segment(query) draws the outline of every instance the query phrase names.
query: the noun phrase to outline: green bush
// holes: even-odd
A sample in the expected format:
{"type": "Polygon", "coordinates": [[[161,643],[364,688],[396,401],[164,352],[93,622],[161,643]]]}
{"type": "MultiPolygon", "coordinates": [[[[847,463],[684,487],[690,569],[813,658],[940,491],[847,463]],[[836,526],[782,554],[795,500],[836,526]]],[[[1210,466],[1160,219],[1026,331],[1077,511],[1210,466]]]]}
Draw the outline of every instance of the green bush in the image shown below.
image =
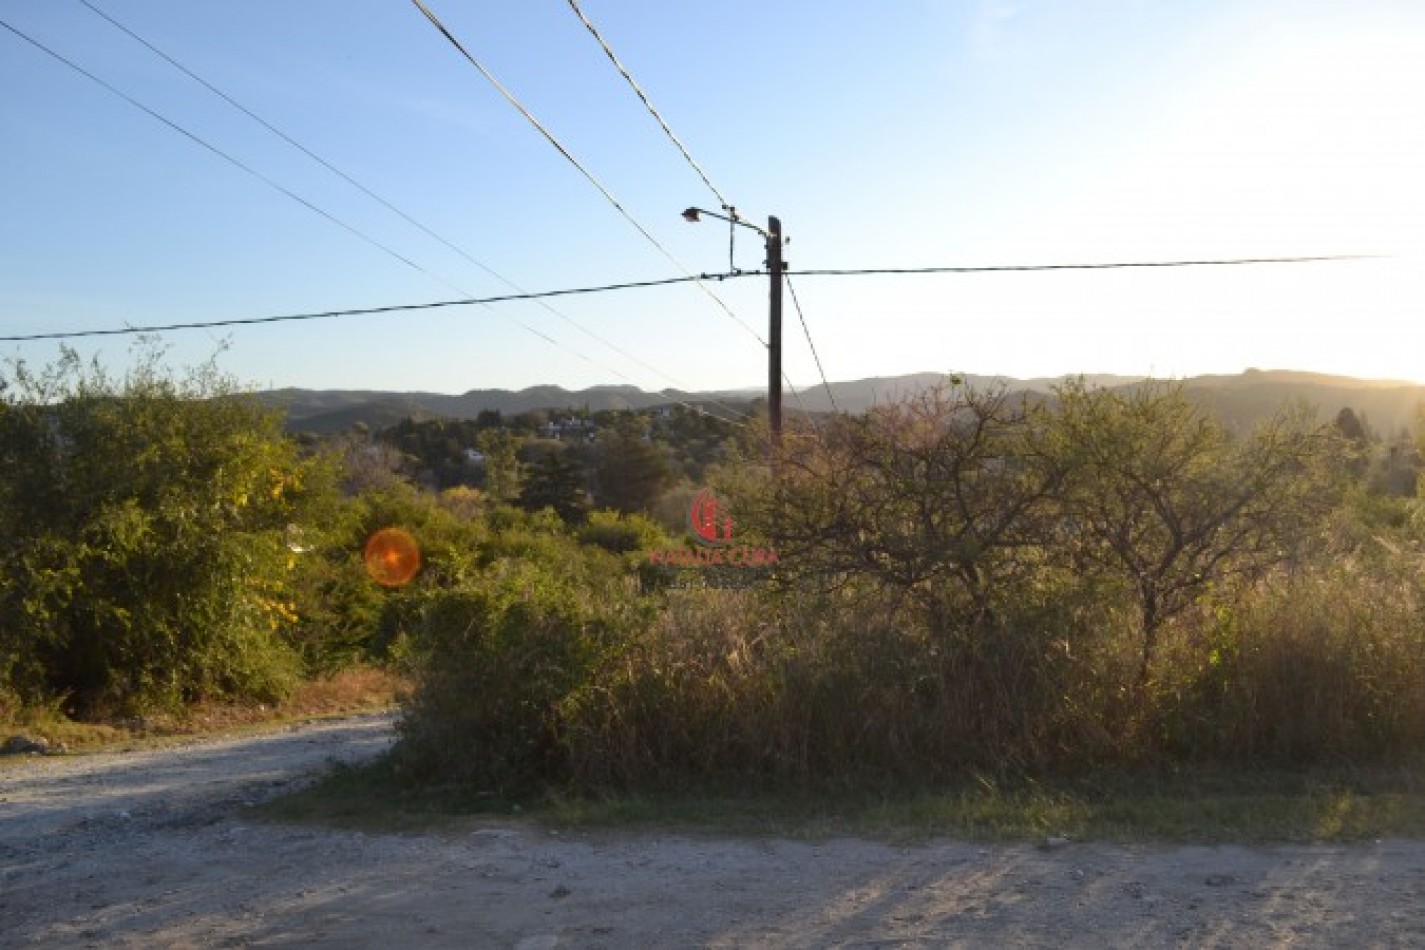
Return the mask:
{"type": "Polygon", "coordinates": [[[401,768],[423,781],[450,781],[496,795],[553,787],[567,791],[873,787],[952,780],[970,771],[1080,771],[1097,765],[1171,761],[1238,763],[1365,762],[1412,754],[1425,736],[1425,632],[1420,623],[1420,584],[1406,558],[1388,575],[1383,565],[1348,562],[1234,588],[1221,588],[1165,626],[1159,670],[1145,690],[1137,687],[1141,659],[1135,603],[1110,586],[1080,589],[1073,577],[1042,574],[986,622],[930,627],[915,607],[899,610],[854,591],[689,589],[639,595],[616,558],[528,526],[508,529],[495,546],[514,555],[494,560],[477,579],[427,599],[418,638],[422,676],[402,729],[401,768]]]}
{"type": "Polygon", "coordinates": [[[955,780],[969,772],[1082,770],[1096,766],[1189,761],[1234,764],[1380,761],[1414,755],[1425,738],[1425,636],[1420,505],[1341,491],[1330,440],[1299,417],[1282,417],[1249,438],[1222,431],[1174,389],[1146,388],[1129,397],[1072,391],[1042,405],[952,388],[788,437],[775,466],[747,465],[723,473],[740,542],[777,549],[779,562],[740,589],[718,589],[710,571],[690,590],[653,583],[640,552],[667,544],[643,518],[601,512],[570,528],[551,510],[533,513],[481,503],[462,524],[428,512],[420,495],[373,497],[363,532],[393,520],[416,528],[432,551],[431,568],[401,593],[379,592],[409,641],[419,684],[401,726],[395,764],[419,782],[452,782],[496,796],[538,791],[870,787],[955,780]]]}
{"type": "Polygon", "coordinates": [[[1358,561],[1347,560],[1333,567],[1255,587],[1203,617],[1184,634],[1197,648],[1180,652],[1158,700],[1164,753],[1177,758],[1292,764],[1327,762],[1368,762],[1413,755],[1425,740],[1425,629],[1418,567],[1398,561],[1393,572],[1379,563],[1367,572],[1358,561]]]}
{"type": "Polygon", "coordinates": [[[300,661],[285,639],[292,622],[290,526],[302,524],[307,500],[323,491],[322,469],[301,458],[274,415],[244,396],[208,365],[178,379],[159,368],[157,354],[150,350],[121,382],[69,352],[43,372],[12,362],[0,420],[0,459],[8,476],[0,488],[0,518],[8,543],[0,554],[0,677],[29,704],[64,695],[77,713],[171,707],[203,697],[270,699],[282,695],[300,673],[300,661]]]}
{"type": "Polygon", "coordinates": [[[566,537],[540,531],[538,525],[509,529],[492,542],[486,553],[499,553],[477,577],[426,597],[414,643],[417,687],[400,724],[397,762],[403,771],[429,781],[455,782],[498,796],[570,781],[568,720],[600,678],[600,673],[648,618],[648,612],[626,583],[625,572],[614,557],[582,548],[566,537]]]}
{"type": "Polygon", "coordinates": [[[596,511],[590,513],[585,523],[578,529],[577,536],[582,543],[596,546],[615,554],[624,554],[645,552],[670,542],[659,526],[645,516],[637,514],[626,515],[615,511],[596,511]]]}
{"type": "Polygon", "coordinates": [[[393,482],[328,507],[322,530],[303,537],[305,552],[298,558],[296,608],[299,619],[295,635],[310,666],[323,671],[363,660],[385,661],[392,658],[392,649],[414,634],[425,599],[432,592],[456,587],[477,572],[490,535],[482,509],[472,508],[460,493],[440,498],[406,483],[393,482]],[[395,527],[408,532],[416,542],[421,554],[421,569],[410,582],[395,588],[382,587],[368,575],[363,556],[367,540],[380,529],[395,527]]]}
{"type": "Polygon", "coordinates": [[[643,788],[816,786],[938,780],[966,770],[1055,765],[1061,762],[1074,711],[1066,701],[1075,673],[1071,660],[1050,641],[1081,621],[1046,610],[1024,611],[987,637],[983,625],[946,640],[884,611],[869,611],[836,596],[709,589],[670,592],[657,623],[638,632],[619,653],[619,662],[597,668],[597,679],[568,725],[571,785],[582,790],[643,788]]]}

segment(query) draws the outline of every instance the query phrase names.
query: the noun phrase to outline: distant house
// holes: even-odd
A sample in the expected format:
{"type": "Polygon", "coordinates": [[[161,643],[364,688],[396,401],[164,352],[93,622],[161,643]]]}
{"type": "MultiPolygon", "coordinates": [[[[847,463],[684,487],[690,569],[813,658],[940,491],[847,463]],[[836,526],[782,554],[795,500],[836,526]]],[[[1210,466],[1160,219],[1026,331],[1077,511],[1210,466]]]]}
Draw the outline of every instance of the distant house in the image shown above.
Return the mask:
{"type": "Polygon", "coordinates": [[[464,448],[464,456],[466,464],[475,468],[484,468],[486,463],[486,455],[475,448],[471,447],[464,448]]]}
{"type": "Polygon", "coordinates": [[[566,419],[548,421],[543,428],[545,437],[557,440],[580,440],[589,441],[594,438],[596,426],[592,419],[588,419],[571,417],[566,419]]]}

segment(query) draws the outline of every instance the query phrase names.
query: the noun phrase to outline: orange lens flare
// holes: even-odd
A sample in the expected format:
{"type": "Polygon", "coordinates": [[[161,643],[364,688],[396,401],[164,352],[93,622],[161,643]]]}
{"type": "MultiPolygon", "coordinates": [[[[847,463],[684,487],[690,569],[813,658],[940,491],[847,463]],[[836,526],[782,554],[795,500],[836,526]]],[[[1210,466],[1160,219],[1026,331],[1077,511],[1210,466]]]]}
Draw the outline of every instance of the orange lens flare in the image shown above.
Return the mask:
{"type": "Polygon", "coordinates": [[[364,551],[365,567],[370,577],[379,584],[389,587],[398,587],[411,581],[421,567],[421,557],[418,544],[409,533],[399,528],[384,528],[373,534],[366,543],[364,551]]]}

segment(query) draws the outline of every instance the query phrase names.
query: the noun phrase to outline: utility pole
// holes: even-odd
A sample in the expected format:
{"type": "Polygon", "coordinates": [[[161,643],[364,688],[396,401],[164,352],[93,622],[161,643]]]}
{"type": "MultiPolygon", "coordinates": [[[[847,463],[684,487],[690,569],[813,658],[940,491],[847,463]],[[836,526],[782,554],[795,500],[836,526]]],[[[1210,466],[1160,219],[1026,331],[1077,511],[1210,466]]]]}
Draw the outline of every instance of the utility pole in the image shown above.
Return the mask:
{"type": "Polygon", "coordinates": [[[766,264],[769,275],[769,337],[768,400],[769,422],[773,450],[780,448],[782,425],[782,293],[784,264],[782,254],[782,235],[780,219],[769,215],[766,236],[767,259],[766,264]]]}
{"type": "Polygon", "coordinates": [[[681,214],[686,221],[698,223],[704,215],[755,231],[764,237],[766,244],[766,266],[770,281],[769,291],[768,392],[768,405],[771,448],[774,454],[781,444],[782,420],[782,290],[785,267],[782,255],[783,236],[780,219],[769,215],[767,228],[763,229],[739,217],[733,208],[724,208],[730,214],[721,214],[690,206],[681,214]]]}

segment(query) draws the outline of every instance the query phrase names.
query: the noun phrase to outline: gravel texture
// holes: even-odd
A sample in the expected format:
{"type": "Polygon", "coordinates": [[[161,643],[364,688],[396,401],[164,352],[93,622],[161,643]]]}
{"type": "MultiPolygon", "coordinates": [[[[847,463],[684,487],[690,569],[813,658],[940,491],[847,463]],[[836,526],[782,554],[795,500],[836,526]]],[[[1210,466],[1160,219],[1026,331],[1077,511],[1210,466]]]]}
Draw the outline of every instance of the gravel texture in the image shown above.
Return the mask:
{"type": "Polygon", "coordinates": [[[1361,845],[1250,847],[1125,846],[1061,841],[990,846],[951,841],[902,846],[850,839],[809,842],[634,832],[557,833],[528,822],[487,821],[441,834],[372,834],[250,821],[243,814],[255,803],[299,786],[332,760],[352,761],[378,754],[391,741],[391,716],[368,716],[261,735],[138,752],[27,758],[0,766],[0,947],[508,947],[529,950],[560,947],[1320,947],[1425,946],[1425,842],[1395,840],[1361,845]]]}

